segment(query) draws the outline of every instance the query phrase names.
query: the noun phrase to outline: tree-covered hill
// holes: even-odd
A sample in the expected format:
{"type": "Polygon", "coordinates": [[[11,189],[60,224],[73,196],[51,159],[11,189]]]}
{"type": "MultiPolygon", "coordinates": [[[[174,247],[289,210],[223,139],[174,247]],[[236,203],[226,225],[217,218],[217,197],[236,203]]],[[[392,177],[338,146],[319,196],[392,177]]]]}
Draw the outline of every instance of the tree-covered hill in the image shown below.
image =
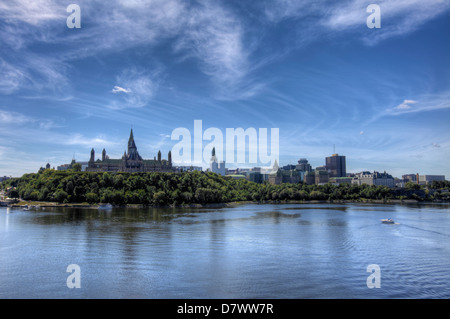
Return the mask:
{"type": "Polygon", "coordinates": [[[168,205],[223,203],[239,201],[258,201],[313,200],[405,199],[429,200],[438,199],[448,199],[448,191],[450,182],[445,182],[436,186],[437,190],[430,190],[415,184],[410,183],[405,188],[393,189],[383,186],[375,186],[343,184],[338,186],[329,184],[323,185],[287,184],[273,185],[268,183],[258,184],[242,179],[234,179],[211,173],[195,172],[173,173],[104,173],[82,172],[72,170],[64,171],[57,171],[48,169],[37,173],[26,174],[21,177],[8,180],[1,183],[1,187],[8,191],[8,196],[14,198],[20,198],[24,200],[66,203],[110,203],[115,205],[138,204],[163,206],[168,205]]]}

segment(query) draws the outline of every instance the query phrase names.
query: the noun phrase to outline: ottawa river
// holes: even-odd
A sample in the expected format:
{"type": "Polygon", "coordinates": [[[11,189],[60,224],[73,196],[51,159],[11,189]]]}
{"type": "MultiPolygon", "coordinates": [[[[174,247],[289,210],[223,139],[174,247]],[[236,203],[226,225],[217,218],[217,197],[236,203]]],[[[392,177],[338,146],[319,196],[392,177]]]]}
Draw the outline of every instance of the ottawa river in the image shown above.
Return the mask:
{"type": "Polygon", "coordinates": [[[91,209],[57,208],[29,211],[13,208],[0,208],[0,298],[161,298],[204,299],[227,298],[233,299],[292,298],[450,298],[450,204],[421,204],[401,205],[348,203],[344,204],[246,204],[232,208],[174,209],[114,209],[107,211],[91,209]],[[79,272],[67,272],[67,267],[72,264],[79,265],[79,272]],[[397,224],[381,224],[382,218],[393,218],[397,224]],[[72,283],[80,283],[80,288],[68,288],[68,276],[72,283]],[[372,272],[367,269],[372,264],[379,265],[379,271],[372,272]],[[380,287],[368,288],[378,282],[380,287]]]}

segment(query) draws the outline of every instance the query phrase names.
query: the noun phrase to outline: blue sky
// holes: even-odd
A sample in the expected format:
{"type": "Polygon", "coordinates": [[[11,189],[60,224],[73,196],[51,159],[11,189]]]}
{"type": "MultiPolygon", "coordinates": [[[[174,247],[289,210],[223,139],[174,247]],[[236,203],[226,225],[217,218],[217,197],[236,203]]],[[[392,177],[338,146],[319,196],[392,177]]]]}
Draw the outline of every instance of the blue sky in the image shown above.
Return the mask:
{"type": "Polygon", "coordinates": [[[121,157],[132,126],[139,153],[145,158],[153,158],[161,149],[164,159],[176,143],[170,137],[173,130],[181,126],[193,132],[194,120],[202,120],[204,129],[210,128],[280,128],[280,164],[296,163],[299,158],[307,158],[313,167],[323,165],[326,157],[336,152],[347,157],[347,172],[386,171],[398,177],[409,173],[450,175],[450,1],[385,1],[238,0],[198,1],[177,0],[127,1],[123,0],[101,1],[12,0],[0,2],[0,176],[19,176],[24,173],[35,172],[49,161],[52,166],[69,163],[74,155],[78,161],[87,161],[92,147],[100,154],[104,147],[111,158],[121,157]],[[81,29],[68,29],[66,7],[73,2],[81,7],[81,29]],[[366,7],[373,2],[381,7],[381,29],[368,29],[366,7]]]}

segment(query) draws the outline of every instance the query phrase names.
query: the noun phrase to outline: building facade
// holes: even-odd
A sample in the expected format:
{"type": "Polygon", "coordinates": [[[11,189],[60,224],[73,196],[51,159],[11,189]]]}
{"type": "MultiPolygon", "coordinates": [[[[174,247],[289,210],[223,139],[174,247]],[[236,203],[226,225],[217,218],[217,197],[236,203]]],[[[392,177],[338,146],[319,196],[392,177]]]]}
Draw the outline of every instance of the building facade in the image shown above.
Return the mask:
{"type": "Polygon", "coordinates": [[[333,154],[332,156],[328,157],[326,157],[326,169],[327,169],[329,173],[329,177],[346,177],[346,158],[345,156],[341,156],[337,154],[333,154]]]}
{"type": "Polygon", "coordinates": [[[337,185],[344,184],[351,184],[353,178],[351,177],[331,177],[329,180],[330,183],[333,184],[337,185]]]}
{"type": "Polygon", "coordinates": [[[370,185],[381,186],[394,187],[395,185],[395,181],[393,177],[385,172],[381,173],[374,171],[373,173],[369,172],[363,172],[356,174],[352,181],[352,184],[360,185],[365,184],[370,185]]]}
{"type": "Polygon", "coordinates": [[[309,164],[307,159],[303,158],[302,158],[298,160],[298,164],[296,166],[296,170],[305,172],[309,172],[312,171],[312,168],[310,164],[309,164]]]}
{"type": "Polygon", "coordinates": [[[81,165],[81,171],[86,171],[87,167],[89,166],[89,162],[76,162],[76,161],[74,158],[70,164],[64,164],[57,166],[57,170],[60,171],[68,170],[72,169],[74,164],[77,163],[81,165]]]}
{"type": "Polygon", "coordinates": [[[325,184],[329,182],[329,175],[328,171],[324,170],[316,170],[315,173],[315,184],[319,185],[321,184],[325,184]]]}
{"type": "Polygon", "coordinates": [[[276,160],[275,161],[275,162],[271,172],[268,175],[268,182],[272,184],[291,183],[297,183],[301,182],[301,177],[300,172],[294,169],[286,170],[280,169],[276,160]]]}
{"type": "Polygon", "coordinates": [[[219,161],[216,156],[215,151],[215,146],[212,150],[212,155],[210,161],[210,171],[214,173],[216,173],[220,175],[225,176],[226,174],[225,161],[219,161]]]}
{"type": "Polygon", "coordinates": [[[161,157],[161,151],[158,152],[158,158],[155,157],[153,160],[146,160],[141,157],[137,149],[133,134],[133,130],[131,130],[127,149],[121,159],[110,159],[104,148],[102,152],[102,158],[95,160],[95,150],[92,148],[90,158],[86,171],[91,172],[174,172],[175,170],[172,166],[171,152],[169,151],[167,160],[163,160],[161,157]]]}
{"type": "Polygon", "coordinates": [[[445,176],[443,175],[420,175],[418,180],[419,184],[423,185],[427,185],[432,183],[434,181],[445,181],[445,176]]]}
{"type": "Polygon", "coordinates": [[[304,183],[308,185],[316,184],[315,183],[315,172],[313,171],[308,171],[310,172],[306,172],[304,176],[304,183]]]}

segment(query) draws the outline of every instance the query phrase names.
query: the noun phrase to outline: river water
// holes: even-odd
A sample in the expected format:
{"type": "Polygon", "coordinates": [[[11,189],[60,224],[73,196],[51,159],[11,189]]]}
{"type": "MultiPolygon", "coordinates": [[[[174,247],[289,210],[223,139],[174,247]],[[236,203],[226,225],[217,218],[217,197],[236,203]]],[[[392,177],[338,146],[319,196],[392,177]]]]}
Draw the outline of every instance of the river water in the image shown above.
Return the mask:
{"type": "Polygon", "coordinates": [[[348,204],[248,204],[230,208],[176,209],[116,209],[108,210],[59,208],[31,211],[9,208],[0,208],[0,298],[202,298],[303,298],[450,298],[450,204],[381,205],[352,203],[348,204]],[[393,225],[381,224],[380,219],[391,217],[397,222],[393,225]],[[73,284],[79,284],[80,288],[68,288],[68,276],[73,284]],[[74,271],[66,268],[74,264],[80,268],[74,271]],[[378,270],[367,269],[369,265],[378,265],[378,270]],[[371,288],[376,282],[380,287],[371,288]]]}

